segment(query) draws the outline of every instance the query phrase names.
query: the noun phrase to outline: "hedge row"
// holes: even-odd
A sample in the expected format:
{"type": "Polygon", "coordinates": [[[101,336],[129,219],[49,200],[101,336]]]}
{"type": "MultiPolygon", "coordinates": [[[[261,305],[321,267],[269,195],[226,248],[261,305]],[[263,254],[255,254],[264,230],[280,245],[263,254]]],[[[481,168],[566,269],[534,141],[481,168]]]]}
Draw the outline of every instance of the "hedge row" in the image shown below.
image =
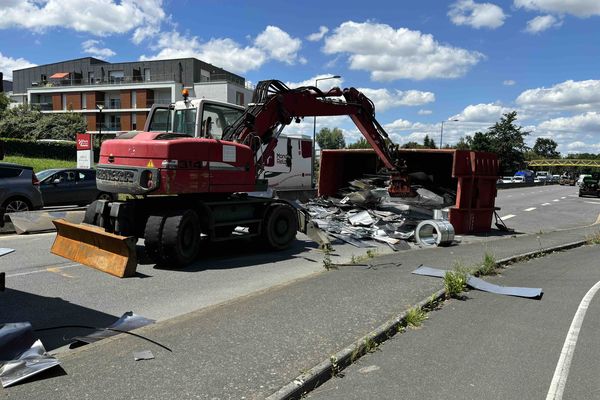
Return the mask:
{"type": "MultiPolygon", "coordinates": [[[[60,142],[44,142],[10,138],[0,138],[0,141],[3,143],[5,156],[19,156],[37,158],[44,158],[62,160],[73,161],[77,160],[76,147],[76,143],[60,142]]],[[[99,148],[94,148],[94,154],[95,158],[98,158],[99,152],[99,148]]]]}

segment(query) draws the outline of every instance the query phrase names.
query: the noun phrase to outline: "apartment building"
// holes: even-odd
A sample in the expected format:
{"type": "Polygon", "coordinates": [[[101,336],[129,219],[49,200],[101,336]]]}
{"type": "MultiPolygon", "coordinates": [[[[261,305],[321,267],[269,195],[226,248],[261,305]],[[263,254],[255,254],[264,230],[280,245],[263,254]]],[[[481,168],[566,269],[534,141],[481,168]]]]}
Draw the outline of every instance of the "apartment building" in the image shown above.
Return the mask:
{"type": "Polygon", "coordinates": [[[182,99],[181,92],[185,87],[190,93],[190,97],[209,98],[245,106],[251,99],[253,90],[242,77],[194,58],[113,63],[90,57],[37,66],[13,71],[13,92],[11,98],[16,101],[38,107],[43,113],[77,112],[85,115],[88,132],[119,132],[143,129],[149,111],[152,105],[169,103],[182,99]]]}

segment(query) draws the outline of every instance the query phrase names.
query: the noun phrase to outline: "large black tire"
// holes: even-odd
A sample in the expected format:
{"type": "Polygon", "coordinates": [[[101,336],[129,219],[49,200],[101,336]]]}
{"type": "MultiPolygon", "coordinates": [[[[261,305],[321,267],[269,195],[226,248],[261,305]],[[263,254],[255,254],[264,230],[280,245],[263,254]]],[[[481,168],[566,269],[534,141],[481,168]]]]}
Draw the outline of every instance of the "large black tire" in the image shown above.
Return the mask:
{"type": "Polygon", "coordinates": [[[296,235],[298,228],[298,221],[296,212],[291,206],[284,204],[278,204],[271,207],[267,214],[262,231],[262,237],[265,243],[270,247],[274,249],[281,250],[289,247],[296,237],[296,235]]]}
{"type": "Polygon", "coordinates": [[[160,265],[164,265],[167,261],[163,251],[162,238],[164,226],[167,217],[162,215],[150,215],[147,221],[144,232],[144,240],[145,252],[149,259],[156,264],[160,265]]]}
{"type": "Polygon", "coordinates": [[[162,243],[166,260],[170,266],[179,267],[186,266],[195,260],[199,254],[200,246],[200,219],[197,213],[193,210],[186,210],[166,218],[163,229],[162,238],[162,243]]]}
{"type": "Polygon", "coordinates": [[[97,225],[97,220],[96,207],[97,201],[94,201],[88,205],[86,209],[83,221],[84,223],[92,225],[97,225]]]}

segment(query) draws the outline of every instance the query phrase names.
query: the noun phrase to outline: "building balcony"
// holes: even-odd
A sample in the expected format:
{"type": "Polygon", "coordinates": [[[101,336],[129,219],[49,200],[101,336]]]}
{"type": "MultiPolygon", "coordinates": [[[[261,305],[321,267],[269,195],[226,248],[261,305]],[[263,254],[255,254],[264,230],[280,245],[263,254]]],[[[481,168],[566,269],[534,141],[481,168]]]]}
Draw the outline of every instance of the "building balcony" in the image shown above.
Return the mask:
{"type": "Polygon", "coordinates": [[[38,81],[32,82],[30,87],[35,88],[63,87],[82,86],[100,86],[115,85],[138,84],[142,84],[152,82],[174,82],[179,80],[176,78],[176,74],[167,74],[165,75],[153,75],[146,77],[136,75],[134,76],[113,77],[95,78],[70,78],[70,77],[63,79],[49,79],[45,81],[38,81]]]}
{"type": "Polygon", "coordinates": [[[53,109],[53,103],[49,102],[44,102],[46,103],[32,103],[30,104],[32,108],[38,109],[41,111],[52,111],[53,109]]]}

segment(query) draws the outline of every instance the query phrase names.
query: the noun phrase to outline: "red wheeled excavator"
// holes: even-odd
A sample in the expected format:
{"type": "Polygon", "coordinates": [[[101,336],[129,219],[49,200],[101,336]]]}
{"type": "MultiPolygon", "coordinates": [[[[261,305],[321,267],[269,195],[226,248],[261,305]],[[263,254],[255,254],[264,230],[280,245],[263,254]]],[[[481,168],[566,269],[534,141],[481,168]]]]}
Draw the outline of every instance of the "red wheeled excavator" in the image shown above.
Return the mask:
{"type": "Polygon", "coordinates": [[[294,240],[297,230],[306,231],[307,218],[303,211],[285,200],[249,196],[248,192],[265,190],[268,184],[259,178],[267,158],[277,144],[277,138],[285,126],[304,117],[348,115],[376,152],[390,177],[389,193],[393,196],[403,196],[411,194],[404,161],[397,158],[397,148],[375,118],[375,109],[371,100],[354,88],[334,88],[326,93],[312,86],[291,89],[277,79],[258,82],[252,101],[240,117],[228,125],[226,116],[212,115],[217,121],[212,121],[196,112],[168,109],[161,114],[153,108],[149,119],[163,122],[167,129],[153,131],[152,122],[147,132],[126,134],[102,144],[97,172],[97,186],[102,191],[130,195],[126,201],[97,201],[89,205],[82,225],[56,219],[57,235],[51,251],[58,255],[120,277],[134,275],[137,264],[136,242],[143,237],[146,255],[158,265],[182,266],[190,263],[199,256],[203,242],[235,239],[241,236],[251,237],[275,249],[285,249],[294,240]],[[169,130],[169,126],[195,126],[204,123],[203,137],[193,137],[181,129],[169,130]],[[221,128],[221,137],[215,137],[209,128],[217,123],[221,128]]]}

